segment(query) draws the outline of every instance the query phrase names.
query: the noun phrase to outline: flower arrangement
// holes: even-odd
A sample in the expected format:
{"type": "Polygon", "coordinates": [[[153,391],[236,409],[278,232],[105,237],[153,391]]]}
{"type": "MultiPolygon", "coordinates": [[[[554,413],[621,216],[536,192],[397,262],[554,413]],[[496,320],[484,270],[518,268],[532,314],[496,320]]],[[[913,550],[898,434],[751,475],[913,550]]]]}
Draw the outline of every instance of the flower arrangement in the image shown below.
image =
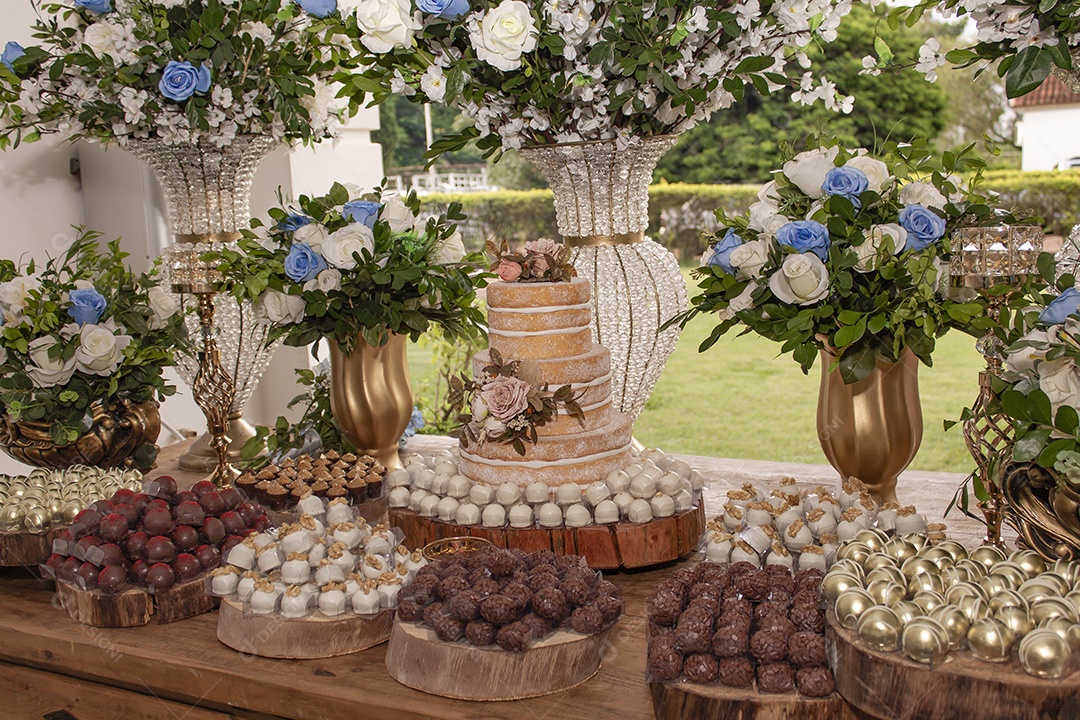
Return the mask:
{"type": "Polygon", "coordinates": [[[306,346],[326,337],[336,341],[347,354],[360,339],[377,348],[385,343],[389,333],[404,334],[415,340],[435,323],[453,337],[480,333],[484,318],[476,304],[476,290],[486,284],[485,275],[467,255],[455,223],[463,218],[459,204],[452,204],[444,215],[427,219],[419,218],[419,202],[414,193],[404,197],[384,194],[381,187],[363,196],[358,188],[334,184],[327,195],[318,197],[301,196],[295,206],[271,209],[272,226],[253,219],[252,230],[245,230],[236,250],[226,248],[205,257],[218,262],[227,288],[238,300],[251,300],[257,321],[273,325],[268,340],[284,337],[285,345],[306,346]]]}
{"type": "Polygon", "coordinates": [[[500,352],[492,348],[490,352],[491,364],[484,368],[480,377],[473,379],[464,374],[451,380],[451,392],[448,399],[450,406],[467,409],[458,418],[459,428],[450,434],[454,437],[463,438],[467,446],[480,445],[487,441],[511,444],[518,454],[526,455],[525,443],[535,444],[538,439],[536,428],[541,427],[554,419],[561,409],[570,416],[584,422],[584,414],[569,384],[550,392],[535,361],[521,360],[505,362],[500,352]]]}
{"type": "Polygon", "coordinates": [[[979,301],[960,302],[947,297],[950,232],[961,225],[1009,222],[1012,216],[997,214],[987,198],[975,192],[984,165],[969,152],[945,153],[942,164],[936,164],[926,143],[918,142],[908,146],[888,145],[881,160],[861,149],[849,150],[828,142],[790,157],[744,216],[728,217],[722,210],[716,213],[723,227],[698,272],[702,292],[682,321],[703,312],[715,312],[721,320],[700,348],[710,348],[718,338],[739,325],[780,343],[807,372],[823,348],[836,357],[844,382],[853,383],[869,375],[879,358],[896,363],[907,348],[929,366],[937,337],[953,326],[971,331],[984,309],[979,301]],[[968,184],[959,180],[958,173],[974,173],[968,184]]]}
{"type": "Polygon", "coordinates": [[[141,403],[173,395],[177,389],[162,378],[162,368],[174,365],[174,353],[186,343],[186,331],[178,302],[146,275],[136,275],[127,268],[117,240],[108,244],[104,253],[97,244],[98,233],[81,232],[62,256],[51,258],[40,268],[31,262],[21,268],[9,260],[0,260],[0,312],[3,318],[3,331],[0,335],[0,411],[13,421],[47,422],[54,442],[59,446],[69,445],[90,429],[91,404],[101,402],[108,408],[121,403],[141,403]]]}
{"type": "Polygon", "coordinates": [[[229,145],[238,134],[266,134],[278,140],[311,142],[334,136],[340,114],[356,112],[358,105],[335,107],[333,80],[358,65],[353,46],[358,34],[355,17],[338,11],[337,0],[73,0],[42,2],[34,29],[39,44],[24,48],[13,42],[6,45],[0,70],[0,146],[37,139],[41,133],[59,132],[73,139],[125,142],[134,138],[157,138],[169,144],[193,143],[204,139],[220,147],[229,145]]]}
{"type": "MultiPolygon", "coordinates": [[[[938,39],[930,38],[922,47],[915,67],[933,81],[938,67],[950,61],[964,68],[981,62],[985,66],[1000,61],[996,72],[1006,80],[1006,92],[1009,98],[1019,97],[1036,89],[1047,77],[1055,66],[1067,72],[1074,69],[1073,48],[1080,47],[1080,19],[1075,0],[922,0],[913,5],[893,8],[888,15],[888,22],[895,28],[902,22],[912,24],[927,11],[936,10],[948,18],[969,18],[974,21],[977,34],[974,44],[943,53],[938,39]]],[[[875,43],[879,56],[865,59],[863,65],[875,72],[893,62],[891,50],[878,37],[875,43]]]]}
{"type": "Polygon", "coordinates": [[[844,0],[746,0],[725,4],[698,4],[669,0],[416,0],[415,9],[411,0],[366,0],[356,12],[366,69],[352,80],[348,90],[358,102],[370,95],[377,102],[393,92],[420,103],[437,102],[454,106],[475,124],[434,143],[433,156],[474,142],[488,154],[525,145],[612,139],[627,142],[633,137],[682,133],[739,98],[747,82],[767,93],[790,83],[797,85],[796,100],[808,104],[821,100],[832,109],[851,111],[853,99],[840,95],[826,77],[815,78],[805,51],[812,41],[834,41],[838,25],[851,6],[844,0]]]}
{"type": "Polygon", "coordinates": [[[541,238],[537,240],[526,242],[521,252],[511,252],[505,239],[500,245],[489,239],[487,249],[494,260],[490,268],[502,281],[507,283],[568,282],[577,274],[571,262],[571,250],[549,238],[541,238]]]}

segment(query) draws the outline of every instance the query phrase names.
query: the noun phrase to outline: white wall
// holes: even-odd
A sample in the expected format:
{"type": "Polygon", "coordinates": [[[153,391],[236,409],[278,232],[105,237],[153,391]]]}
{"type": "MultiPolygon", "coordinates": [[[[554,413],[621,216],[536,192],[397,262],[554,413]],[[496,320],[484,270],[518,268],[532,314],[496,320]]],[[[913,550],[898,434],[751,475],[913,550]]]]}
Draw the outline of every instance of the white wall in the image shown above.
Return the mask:
{"type": "Polygon", "coordinates": [[[1021,110],[1021,118],[1018,129],[1019,139],[1022,149],[1022,171],[1042,171],[1059,169],[1072,158],[1080,158],[1080,104],[1025,108],[1021,110]]]}
{"type": "MultiPolygon", "coordinates": [[[[133,267],[142,271],[169,241],[161,193],[151,172],[136,159],[118,148],[105,149],[84,142],[75,146],[52,137],[0,154],[0,216],[6,221],[0,240],[0,257],[43,259],[62,250],[73,236],[72,225],[84,224],[103,233],[106,239],[121,237],[133,267]],[[69,173],[71,158],[79,158],[82,177],[69,173]]],[[[267,209],[276,204],[279,187],[286,197],[325,192],[335,180],[373,187],[383,176],[381,149],[370,140],[370,131],[378,128],[378,110],[365,108],[344,128],[340,141],[309,148],[277,149],[261,164],[254,180],[251,209],[254,216],[265,217],[267,209]]],[[[292,369],[308,364],[306,349],[280,348],[248,407],[247,419],[266,425],[285,412],[285,404],[297,393],[292,369]]],[[[29,28],[36,17],[29,0],[1,0],[0,24],[5,30],[2,42],[14,40],[24,45],[34,42],[29,28]]],[[[205,429],[205,419],[182,382],[174,378],[180,392],[163,406],[163,420],[178,428],[205,429]]],[[[0,473],[20,472],[23,468],[0,452],[0,473]]],[[[161,443],[172,441],[163,430],[161,443]]]]}

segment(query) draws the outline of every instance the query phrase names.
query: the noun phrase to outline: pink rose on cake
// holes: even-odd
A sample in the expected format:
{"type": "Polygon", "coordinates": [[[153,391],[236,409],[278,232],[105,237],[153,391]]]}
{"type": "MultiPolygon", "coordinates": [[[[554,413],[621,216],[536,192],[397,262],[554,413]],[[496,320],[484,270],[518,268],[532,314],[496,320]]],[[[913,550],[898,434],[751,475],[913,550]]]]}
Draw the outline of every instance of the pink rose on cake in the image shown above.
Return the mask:
{"type": "Polygon", "coordinates": [[[522,273],[523,269],[519,263],[505,259],[501,259],[497,269],[497,273],[500,279],[504,282],[510,283],[515,282],[519,279],[522,273]]]}
{"type": "Polygon", "coordinates": [[[523,412],[529,407],[528,396],[532,388],[529,384],[515,377],[498,376],[484,385],[480,392],[481,397],[491,415],[501,420],[509,420],[523,412]]]}

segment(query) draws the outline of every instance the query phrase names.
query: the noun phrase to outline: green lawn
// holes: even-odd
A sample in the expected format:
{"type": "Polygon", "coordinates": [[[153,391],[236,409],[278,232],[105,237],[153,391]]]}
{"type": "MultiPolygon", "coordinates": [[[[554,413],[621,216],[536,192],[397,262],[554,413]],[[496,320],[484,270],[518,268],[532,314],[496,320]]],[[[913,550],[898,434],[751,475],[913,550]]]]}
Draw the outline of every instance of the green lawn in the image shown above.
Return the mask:
{"type": "MultiPolygon", "coordinates": [[[[636,425],[634,435],[646,445],[687,454],[806,463],[826,463],[816,438],[815,414],[820,368],[816,364],[807,377],[789,356],[777,356],[779,346],[755,335],[724,337],[704,355],[697,348],[715,323],[711,317],[698,317],[683,332],[676,349],[636,425]]],[[[954,332],[939,341],[934,368],[920,367],[920,388],[924,421],[924,441],[911,467],[918,470],[969,472],[971,462],[959,427],[945,433],[941,421],[958,417],[962,408],[973,401],[977,392],[977,375],[983,364],[971,337],[954,332]]],[[[410,361],[416,394],[423,394],[434,371],[430,352],[411,346],[410,361]]]]}

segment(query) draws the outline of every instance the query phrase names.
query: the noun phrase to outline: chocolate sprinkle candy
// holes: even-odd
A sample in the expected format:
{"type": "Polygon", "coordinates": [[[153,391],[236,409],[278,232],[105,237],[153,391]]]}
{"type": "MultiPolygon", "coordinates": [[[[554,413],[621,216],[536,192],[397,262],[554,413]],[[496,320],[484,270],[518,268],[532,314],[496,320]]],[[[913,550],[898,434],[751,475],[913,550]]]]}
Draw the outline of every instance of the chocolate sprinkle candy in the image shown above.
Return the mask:
{"type": "Polygon", "coordinates": [[[463,575],[451,575],[440,582],[437,590],[437,594],[439,598],[445,601],[450,599],[457,593],[470,587],[470,583],[467,577],[463,575]]]}
{"type": "Polygon", "coordinates": [[[593,603],[601,614],[604,623],[610,623],[617,619],[622,613],[622,601],[618,598],[607,595],[600,595],[593,603]]]}
{"type": "Polygon", "coordinates": [[[755,601],[760,601],[764,600],[769,596],[770,588],[769,576],[763,571],[753,571],[748,573],[742,574],[735,579],[734,586],[742,596],[748,600],[755,601]]]}
{"type": "Polygon", "coordinates": [[[654,622],[663,625],[675,625],[683,608],[682,599],[674,594],[665,592],[665,593],[655,596],[652,602],[650,616],[654,622]]]}
{"type": "Polygon", "coordinates": [[[683,672],[683,656],[673,649],[662,648],[650,651],[647,661],[647,669],[652,678],[663,681],[679,679],[683,672]]]}
{"type": "Polygon", "coordinates": [[[505,625],[513,622],[520,616],[520,608],[515,600],[502,594],[497,594],[484,599],[480,604],[480,613],[484,620],[499,625],[505,625]]]}
{"type": "Polygon", "coordinates": [[[686,623],[681,621],[675,632],[675,648],[685,654],[706,652],[710,649],[712,633],[710,625],[694,622],[686,623]]]}
{"type": "Polygon", "coordinates": [[[560,623],[570,614],[567,600],[563,593],[555,587],[539,589],[533,597],[533,607],[536,614],[545,619],[556,623],[560,623]]]}
{"type": "Polygon", "coordinates": [[[792,607],[789,614],[791,620],[798,630],[819,633],[824,632],[825,622],[824,614],[817,605],[806,605],[800,604],[792,607]]]}
{"type": "Polygon", "coordinates": [[[717,670],[718,681],[723,685],[731,687],[750,687],[754,681],[754,668],[750,660],[745,657],[732,657],[719,660],[717,670]]]}
{"type": "Polygon", "coordinates": [[[444,614],[436,620],[433,629],[440,640],[447,642],[454,642],[464,637],[465,629],[465,624],[459,620],[444,614]]]}
{"type": "Polygon", "coordinates": [[[397,610],[397,617],[401,620],[407,622],[414,622],[423,618],[424,608],[413,598],[407,598],[405,599],[399,599],[397,610]]]}
{"type": "Polygon", "coordinates": [[[424,609],[423,618],[423,624],[433,629],[438,619],[444,615],[442,602],[433,602],[424,609]]]}
{"type": "Polygon", "coordinates": [[[480,603],[481,599],[479,594],[471,590],[463,590],[455,595],[445,603],[444,609],[450,616],[462,622],[469,622],[478,619],[480,612],[480,603]]]}
{"type": "Polygon", "coordinates": [[[589,603],[594,597],[593,589],[587,581],[580,577],[569,577],[563,581],[559,588],[571,606],[580,607],[589,603]]]}
{"type": "Polygon", "coordinates": [[[795,626],[786,616],[772,615],[767,615],[758,625],[758,630],[762,630],[778,631],[783,633],[785,637],[789,637],[798,630],[795,626]]]}
{"type": "Polygon", "coordinates": [[[589,635],[597,633],[602,629],[604,622],[604,618],[599,609],[594,606],[586,606],[575,609],[570,617],[570,624],[573,630],[582,634],[589,635]]]}
{"type": "Polygon", "coordinates": [[[798,669],[796,673],[799,692],[809,697],[826,697],[834,692],[835,686],[832,674],[826,667],[817,666],[798,669]]]}
{"type": "Polygon", "coordinates": [[[761,663],[774,663],[785,659],[787,652],[787,637],[782,632],[773,630],[755,632],[750,638],[750,650],[756,660],[761,663]]]}
{"type": "Polygon", "coordinates": [[[711,683],[715,681],[717,677],[718,665],[716,658],[709,654],[692,654],[685,658],[683,666],[683,671],[687,679],[696,683],[711,683]]]}
{"type": "Polygon", "coordinates": [[[557,589],[559,585],[559,579],[557,575],[551,572],[540,572],[542,573],[530,576],[526,583],[529,588],[535,592],[545,588],[557,589]]]}
{"type": "Polygon", "coordinates": [[[776,662],[758,666],[757,672],[757,684],[759,691],[766,693],[783,693],[792,691],[795,687],[795,674],[791,666],[786,663],[776,662]]]}
{"type": "Polygon", "coordinates": [[[517,652],[524,651],[528,646],[530,631],[522,622],[515,622],[498,629],[496,636],[496,643],[504,650],[512,652],[517,652]]]}
{"type": "Polygon", "coordinates": [[[788,637],[788,656],[793,665],[802,668],[824,665],[826,661],[826,647],[825,640],[822,635],[809,632],[796,632],[788,637]]]}
{"type": "Polygon", "coordinates": [[[721,658],[745,656],[748,651],[748,635],[746,629],[736,626],[721,626],[713,635],[711,645],[714,654],[721,658]]]}
{"type": "Polygon", "coordinates": [[[524,584],[517,582],[511,582],[501,589],[501,594],[513,600],[518,607],[524,611],[530,606],[534,593],[524,584]]]}
{"type": "Polygon", "coordinates": [[[522,618],[520,622],[528,629],[533,639],[541,639],[552,630],[553,624],[542,618],[534,613],[529,613],[522,618]]]}
{"type": "Polygon", "coordinates": [[[494,644],[496,639],[496,626],[492,623],[480,620],[467,623],[465,630],[465,636],[469,643],[475,646],[486,646],[494,644]]]}

